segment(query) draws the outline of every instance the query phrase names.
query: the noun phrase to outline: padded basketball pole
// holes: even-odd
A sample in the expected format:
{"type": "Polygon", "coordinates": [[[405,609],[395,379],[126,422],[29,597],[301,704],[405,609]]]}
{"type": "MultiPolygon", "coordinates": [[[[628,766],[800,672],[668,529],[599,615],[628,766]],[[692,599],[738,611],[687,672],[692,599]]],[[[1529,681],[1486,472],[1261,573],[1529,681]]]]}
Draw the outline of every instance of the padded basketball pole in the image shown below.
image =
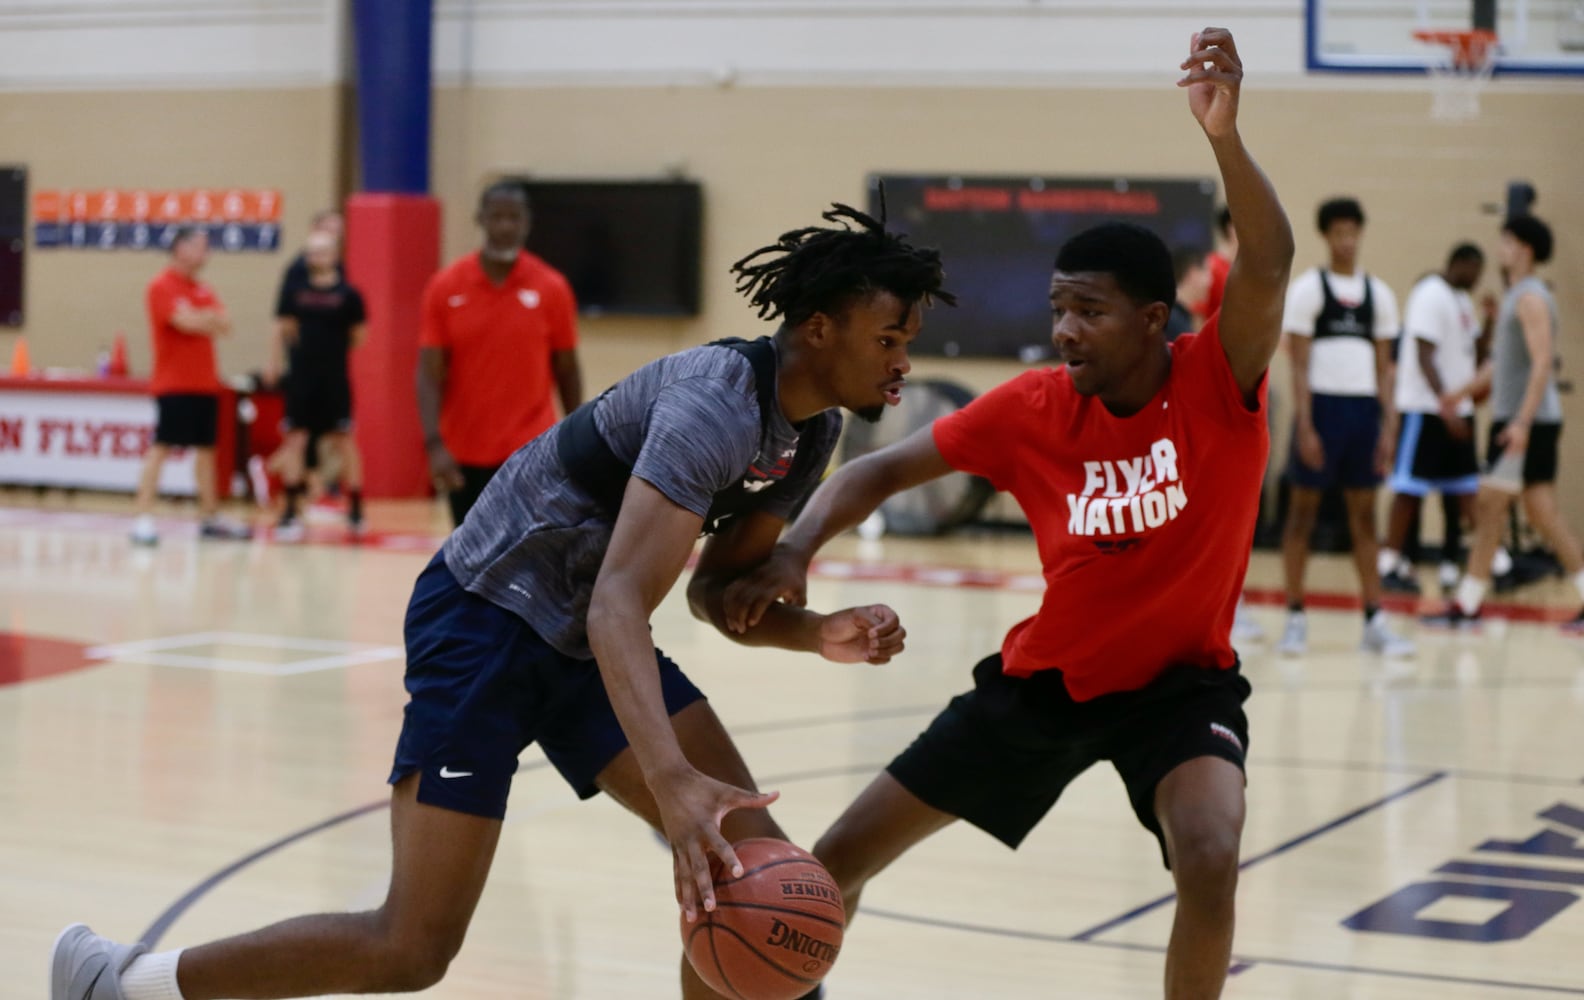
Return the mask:
{"type": "Polygon", "coordinates": [[[361,189],[348,200],[345,260],[349,279],[365,296],[369,315],[366,340],[352,357],[355,431],[365,466],[365,493],[370,497],[411,497],[428,495],[429,482],[415,395],[421,296],[425,281],[439,268],[440,205],[429,193],[431,98],[432,0],[353,0],[361,189]]]}
{"type": "Polygon", "coordinates": [[[1473,0],[1472,6],[1471,27],[1477,30],[1497,31],[1497,0],[1473,0]]]}

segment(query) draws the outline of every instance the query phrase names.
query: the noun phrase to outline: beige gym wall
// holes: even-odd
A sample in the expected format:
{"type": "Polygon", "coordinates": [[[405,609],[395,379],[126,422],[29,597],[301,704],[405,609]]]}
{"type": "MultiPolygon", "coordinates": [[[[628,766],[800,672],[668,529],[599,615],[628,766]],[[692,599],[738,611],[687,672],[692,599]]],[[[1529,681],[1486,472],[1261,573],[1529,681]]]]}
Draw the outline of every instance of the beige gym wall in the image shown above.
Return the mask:
{"type": "MultiPolygon", "coordinates": [[[[790,227],[810,223],[829,200],[862,201],[867,172],[1214,176],[1215,164],[1178,91],[1162,89],[1073,89],[557,88],[534,89],[440,88],[434,104],[434,189],[445,205],[445,257],[476,245],[471,209],[481,184],[502,172],[528,172],[547,177],[653,177],[675,167],[705,188],[704,312],[694,320],[591,319],[582,323],[588,384],[602,386],[648,358],[720,335],[755,333],[760,324],[731,289],[729,263],[790,227]]],[[[1508,178],[1527,178],[1541,191],[1537,209],[1557,230],[1559,250],[1547,273],[1557,285],[1563,320],[1562,353],[1572,374],[1584,352],[1584,193],[1576,185],[1575,153],[1584,146],[1584,93],[1541,87],[1488,94],[1480,120],[1460,126],[1432,123],[1425,92],[1348,89],[1263,90],[1255,79],[1244,94],[1243,131],[1289,208],[1298,237],[1298,267],[1318,262],[1324,250],[1311,222],[1317,201],[1339,192],[1360,196],[1369,216],[1364,262],[1404,297],[1415,277],[1440,265],[1453,242],[1475,238],[1493,252],[1497,219],[1480,206],[1499,201],[1508,178]]],[[[264,360],[271,295],[288,252],[300,241],[309,215],[336,195],[350,151],[341,126],[341,89],[323,87],[266,91],[0,94],[0,161],[26,163],[33,187],[271,186],[285,192],[287,246],[279,255],[215,255],[208,275],[238,317],[238,334],[221,352],[226,371],[246,371],[264,360]]],[[[26,331],[35,364],[85,367],[117,328],[129,331],[134,366],[146,371],[148,358],[141,301],[143,285],[161,263],[156,254],[29,251],[26,331]]],[[[981,391],[1020,369],[1012,363],[919,359],[918,373],[949,376],[981,391]]],[[[1584,432],[1564,436],[1565,469],[1584,464],[1584,432]]],[[[1584,525],[1584,491],[1562,490],[1572,521],[1584,525]]],[[[1284,458],[1286,416],[1278,404],[1276,455],[1284,458]]],[[[1287,368],[1278,362],[1274,386],[1286,398],[1287,368]]],[[[12,337],[0,336],[7,358],[12,337]]]]}
{"type": "MultiPolygon", "coordinates": [[[[222,371],[235,374],[256,367],[265,359],[275,290],[282,269],[315,211],[333,203],[340,189],[342,86],[297,89],[200,91],[178,90],[111,92],[4,92],[0,97],[0,162],[26,165],[29,189],[92,189],[273,188],[282,192],[286,246],[278,253],[213,253],[205,274],[236,319],[236,332],[219,346],[222,371]]],[[[33,366],[92,370],[99,348],[108,345],[118,329],[126,331],[132,370],[146,374],[152,363],[143,295],[146,284],[166,263],[160,251],[35,249],[29,237],[24,286],[25,326],[0,334],[6,362],[17,332],[27,336],[33,366]]]]}

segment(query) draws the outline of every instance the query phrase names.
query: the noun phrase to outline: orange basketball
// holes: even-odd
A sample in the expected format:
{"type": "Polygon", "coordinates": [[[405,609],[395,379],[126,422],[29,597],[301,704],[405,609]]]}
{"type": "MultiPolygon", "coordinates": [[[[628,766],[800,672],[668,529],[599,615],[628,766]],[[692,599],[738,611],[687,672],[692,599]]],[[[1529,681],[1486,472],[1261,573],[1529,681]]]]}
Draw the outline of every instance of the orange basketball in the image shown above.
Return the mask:
{"type": "Polygon", "coordinates": [[[731,878],[716,859],[713,866],[717,905],[715,911],[701,911],[692,925],[682,918],[681,929],[687,957],[707,985],[733,1000],[794,1000],[809,993],[827,975],[839,953],[846,919],[840,890],[826,869],[812,855],[785,841],[757,837],[733,845],[745,872],[741,878],[731,878]]]}

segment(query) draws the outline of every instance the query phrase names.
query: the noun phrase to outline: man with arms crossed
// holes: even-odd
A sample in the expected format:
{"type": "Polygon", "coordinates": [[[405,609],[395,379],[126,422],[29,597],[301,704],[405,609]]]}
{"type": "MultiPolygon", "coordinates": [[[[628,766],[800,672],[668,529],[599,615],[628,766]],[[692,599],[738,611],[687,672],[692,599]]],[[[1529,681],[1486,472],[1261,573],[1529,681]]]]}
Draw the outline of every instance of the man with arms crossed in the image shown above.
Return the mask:
{"type": "Polygon", "coordinates": [[[1194,37],[1181,86],[1214,151],[1241,240],[1218,318],[1167,345],[1163,334],[1175,290],[1170,252],[1157,235],[1135,226],[1109,223],[1076,235],[1059,250],[1049,291],[1062,369],[1027,372],[905,440],[841,467],[812,498],[767,565],[727,589],[728,627],[751,629],[782,604],[802,602],[808,563],[822,543],[861,520],[889,495],[959,469],[985,477],[1017,498],[1033,527],[1047,585],[1039,612],[1010,630],[1001,649],[974,668],[974,689],[954,699],[919,738],[880,774],[819,841],[814,850],[841,885],[852,916],[865,883],[914,845],[961,817],[1015,848],[1076,776],[1098,761],[1110,760],[1123,778],[1136,817],[1157,839],[1177,886],[1178,906],[1165,968],[1165,994],[1175,1000],[1218,996],[1228,971],[1244,804],[1247,693],[1229,635],[1249,556],[1269,442],[1266,420],[1266,370],[1279,342],[1283,297],[1293,253],[1293,236],[1276,194],[1247,151],[1236,127],[1242,67],[1230,32],[1210,27],[1194,37]]]}

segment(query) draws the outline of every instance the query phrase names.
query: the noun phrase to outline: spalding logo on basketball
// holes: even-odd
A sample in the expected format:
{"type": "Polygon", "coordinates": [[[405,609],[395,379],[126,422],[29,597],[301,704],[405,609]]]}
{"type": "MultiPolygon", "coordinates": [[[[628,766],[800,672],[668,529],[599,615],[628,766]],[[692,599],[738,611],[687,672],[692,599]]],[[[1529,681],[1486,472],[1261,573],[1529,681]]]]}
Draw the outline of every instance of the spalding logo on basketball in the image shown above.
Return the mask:
{"type": "Polygon", "coordinates": [[[755,838],[733,845],[745,872],[740,879],[725,874],[717,859],[714,864],[717,907],[711,912],[701,910],[694,924],[682,919],[681,928],[687,957],[706,984],[733,1000],[796,1000],[811,991],[829,972],[840,951],[846,917],[839,887],[818,860],[795,845],[775,839],[755,838]]]}

